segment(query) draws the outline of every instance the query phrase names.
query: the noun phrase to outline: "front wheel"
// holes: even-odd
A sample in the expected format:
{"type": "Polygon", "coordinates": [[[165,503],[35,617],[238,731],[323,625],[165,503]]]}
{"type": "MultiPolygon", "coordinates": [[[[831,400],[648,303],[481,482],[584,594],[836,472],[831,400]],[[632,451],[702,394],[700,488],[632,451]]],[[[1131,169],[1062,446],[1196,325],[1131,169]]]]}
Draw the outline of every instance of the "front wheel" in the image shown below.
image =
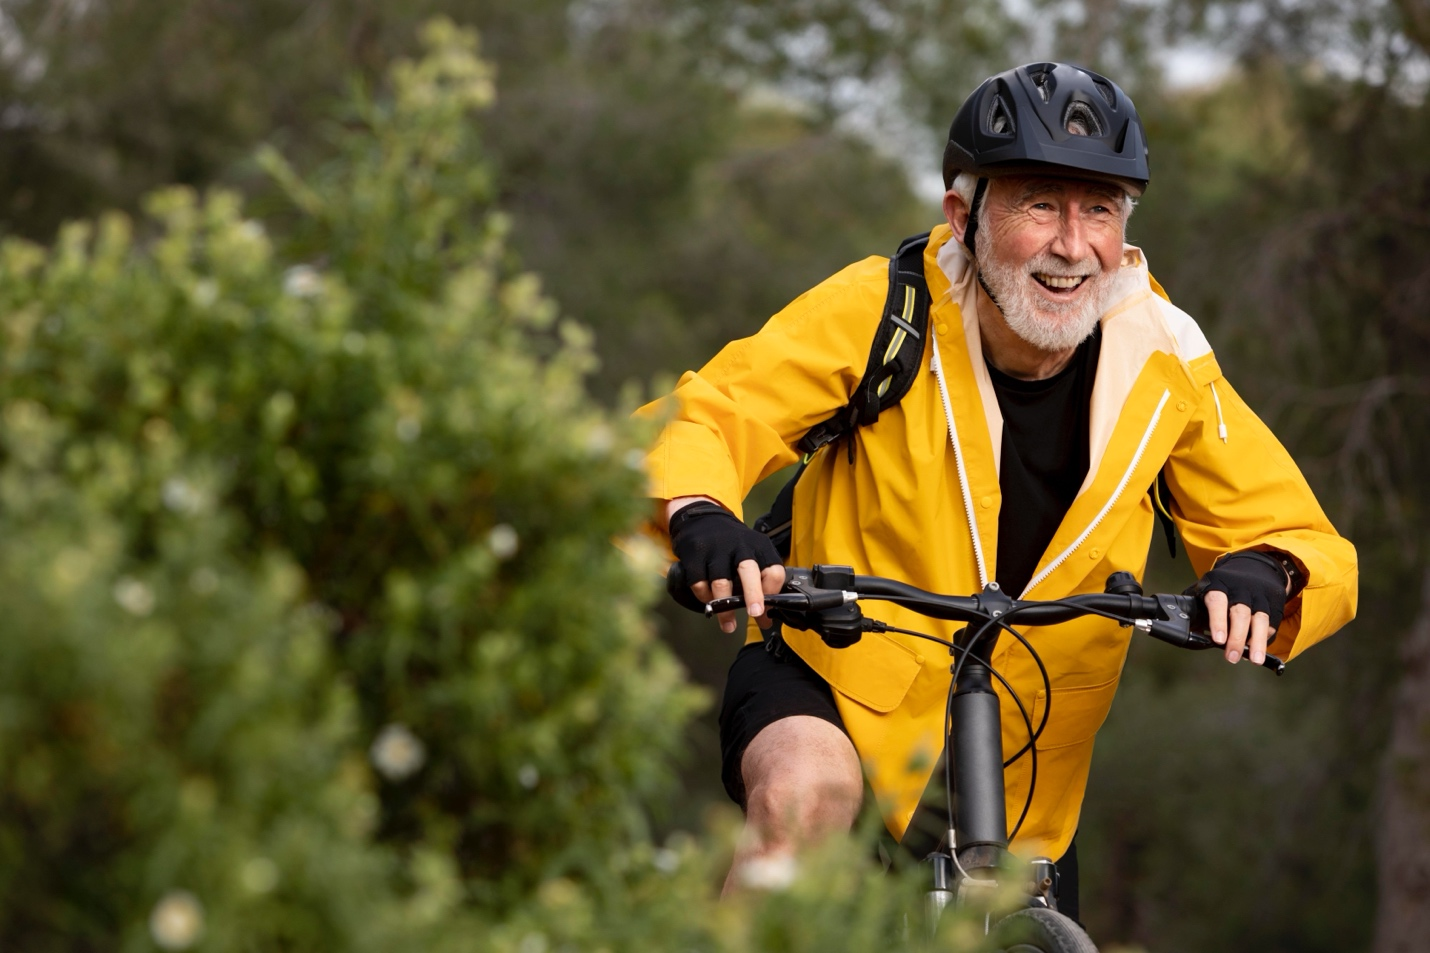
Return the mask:
{"type": "Polygon", "coordinates": [[[1097,949],[1085,931],[1072,919],[1047,908],[1031,907],[1016,912],[997,922],[991,930],[984,948],[988,953],[1097,953],[1097,949]]]}

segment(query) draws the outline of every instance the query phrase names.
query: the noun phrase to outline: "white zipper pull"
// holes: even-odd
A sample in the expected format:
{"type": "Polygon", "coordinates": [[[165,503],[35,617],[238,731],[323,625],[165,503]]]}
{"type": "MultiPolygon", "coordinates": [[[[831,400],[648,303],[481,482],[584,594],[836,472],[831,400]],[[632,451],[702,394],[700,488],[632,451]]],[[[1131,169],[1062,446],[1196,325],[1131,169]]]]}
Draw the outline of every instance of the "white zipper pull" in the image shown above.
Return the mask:
{"type": "Polygon", "coordinates": [[[1228,442],[1228,431],[1223,416],[1222,406],[1214,382],[1209,384],[1215,404],[1218,424],[1218,434],[1220,438],[1224,443],[1228,442]]]}

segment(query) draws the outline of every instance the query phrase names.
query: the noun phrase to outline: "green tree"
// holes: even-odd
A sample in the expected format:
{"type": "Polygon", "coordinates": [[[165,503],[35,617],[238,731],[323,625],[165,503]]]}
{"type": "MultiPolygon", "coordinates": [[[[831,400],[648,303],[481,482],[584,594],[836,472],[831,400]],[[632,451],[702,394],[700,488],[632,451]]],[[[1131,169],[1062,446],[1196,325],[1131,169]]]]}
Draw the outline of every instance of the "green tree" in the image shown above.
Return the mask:
{"type": "Polygon", "coordinates": [[[727,339],[747,333],[815,280],[924,226],[925,210],[912,198],[899,165],[832,127],[830,114],[800,117],[788,107],[751,107],[731,70],[712,71],[695,35],[671,27],[690,19],[689,5],[673,0],[632,0],[607,4],[403,0],[379,5],[351,0],[171,3],[166,0],[63,4],[16,0],[5,5],[7,53],[0,55],[0,107],[9,118],[0,149],[0,229],[48,241],[62,221],[113,207],[136,212],[143,196],[161,184],[228,184],[263,199],[271,184],[247,162],[259,141],[276,140],[297,161],[323,154],[332,110],[350,76],[375,83],[384,64],[412,48],[416,24],[435,12],[458,16],[480,29],[505,91],[485,119],[499,205],[513,216],[512,243],[558,303],[598,331],[595,391],[609,402],[624,382],[696,366],[727,339]]]}

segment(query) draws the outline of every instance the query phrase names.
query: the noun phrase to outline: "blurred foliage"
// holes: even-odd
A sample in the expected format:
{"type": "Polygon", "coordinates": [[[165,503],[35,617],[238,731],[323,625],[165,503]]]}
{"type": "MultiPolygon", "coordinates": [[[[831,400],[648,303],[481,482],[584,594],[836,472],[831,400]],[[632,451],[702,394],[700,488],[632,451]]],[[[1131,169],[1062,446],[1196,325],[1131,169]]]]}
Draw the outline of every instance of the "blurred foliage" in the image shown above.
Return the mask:
{"type": "Polygon", "coordinates": [[[638,519],[640,475],[629,463],[639,435],[590,403],[581,386],[591,360],[586,332],[560,320],[529,277],[504,268],[502,217],[484,213],[490,186],[470,116],[493,95],[488,69],[472,56],[470,37],[436,26],[427,58],[394,66],[389,97],[356,103],[353,123],[320,173],[304,178],[271,152],[264,157],[296,208],[292,240],[275,239],[230,193],[169,190],[153,197],[137,243],[124,217],[66,226],[52,252],[12,239],[0,251],[5,373],[0,381],[5,600],[3,757],[5,814],[0,931],[11,949],[142,948],[146,916],[169,889],[198,897],[216,948],[388,948],[417,939],[419,925],[458,929],[464,901],[498,913],[548,877],[605,868],[612,853],[643,840],[646,811],[668,787],[671,757],[698,697],[640,619],[652,578],[610,545],[638,519]],[[376,778],[362,762],[370,743],[376,778]]]}
{"type": "Polygon", "coordinates": [[[761,106],[727,78],[702,69],[701,37],[674,29],[691,11],[676,0],[625,0],[613,3],[417,0],[381,4],[358,0],[269,0],[240,4],[209,0],[179,5],[166,0],[55,4],[44,0],[8,0],[0,5],[6,40],[0,52],[0,109],[7,133],[0,140],[0,229],[48,241],[63,220],[115,207],[137,212],[142,196],[160,185],[224,182],[241,187],[269,209],[270,184],[246,161],[259,141],[272,140],[299,162],[324,154],[349,77],[377,83],[382,65],[411,48],[416,23],[435,12],[448,12],[479,28],[505,91],[484,122],[498,202],[513,218],[512,245],[562,306],[598,332],[595,392],[610,401],[625,381],[645,383],[657,372],[699,365],[727,339],[754,331],[764,318],[829,273],[925,227],[926,209],[911,196],[902,166],[783,96],[761,106]]]}

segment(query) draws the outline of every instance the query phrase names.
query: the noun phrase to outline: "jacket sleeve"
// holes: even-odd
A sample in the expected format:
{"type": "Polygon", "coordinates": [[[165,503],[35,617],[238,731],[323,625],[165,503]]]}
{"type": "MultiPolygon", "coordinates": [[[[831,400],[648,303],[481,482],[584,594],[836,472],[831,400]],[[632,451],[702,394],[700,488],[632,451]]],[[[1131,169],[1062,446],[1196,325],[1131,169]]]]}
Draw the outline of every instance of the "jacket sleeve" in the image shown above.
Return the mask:
{"type": "Polygon", "coordinates": [[[795,445],[809,429],[843,407],[864,373],[887,288],[887,259],[873,257],[850,266],[790,303],[753,336],[730,343],[698,372],[685,372],[672,395],[645,405],[636,414],[667,422],[647,459],[651,496],[661,500],[693,495],[708,495],[743,518],[742,500],[757,482],[800,459],[795,445]]]}
{"type": "Polygon", "coordinates": [[[1355,616],[1358,579],[1356,550],[1330,523],[1289,453],[1223,377],[1202,385],[1203,399],[1167,463],[1168,485],[1173,495],[1173,515],[1196,573],[1204,575],[1221,556],[1239,550],[1262,548],[1281,550],[1295,558],[1307,581],[1301,592],[1289,602],[1272,650],[1288,660],[1332,634],[1355,616]]]}

